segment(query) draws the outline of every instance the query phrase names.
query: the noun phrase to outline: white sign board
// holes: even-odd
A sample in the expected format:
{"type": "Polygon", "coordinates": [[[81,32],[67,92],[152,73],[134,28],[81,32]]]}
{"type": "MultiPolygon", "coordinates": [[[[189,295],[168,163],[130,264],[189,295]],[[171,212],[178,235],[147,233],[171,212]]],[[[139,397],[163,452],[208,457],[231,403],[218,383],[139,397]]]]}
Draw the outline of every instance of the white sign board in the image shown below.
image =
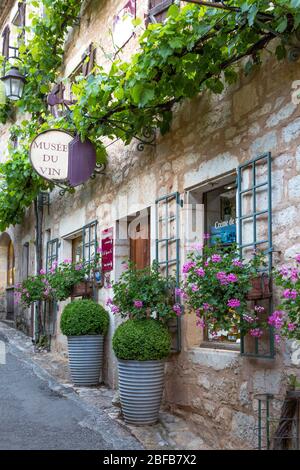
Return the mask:
{"type": "Polygon", "coordinates": [[[66,181],[68,176],[69,154],[69,143],[73,140],[73,136],[67,132],[60,130],[48,130],[38,135],[31,144],[30,151],[30,158],[32,165],[37,173],[44,178],[53,181],[61,182],[66,181]]]}

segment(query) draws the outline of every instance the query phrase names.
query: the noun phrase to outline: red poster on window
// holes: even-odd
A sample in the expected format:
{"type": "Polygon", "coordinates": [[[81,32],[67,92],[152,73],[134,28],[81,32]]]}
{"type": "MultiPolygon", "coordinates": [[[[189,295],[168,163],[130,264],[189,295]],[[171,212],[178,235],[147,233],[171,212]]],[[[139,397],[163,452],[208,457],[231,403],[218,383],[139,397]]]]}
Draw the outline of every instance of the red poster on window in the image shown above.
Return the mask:
{"type": "Polygon", "coordinates": [[[101,234],[101,238],[102,258],[102,271],[105,272],[112,271],[113,269],[113,228],[108,228],[110,229],[103,230],[101,234]]]}

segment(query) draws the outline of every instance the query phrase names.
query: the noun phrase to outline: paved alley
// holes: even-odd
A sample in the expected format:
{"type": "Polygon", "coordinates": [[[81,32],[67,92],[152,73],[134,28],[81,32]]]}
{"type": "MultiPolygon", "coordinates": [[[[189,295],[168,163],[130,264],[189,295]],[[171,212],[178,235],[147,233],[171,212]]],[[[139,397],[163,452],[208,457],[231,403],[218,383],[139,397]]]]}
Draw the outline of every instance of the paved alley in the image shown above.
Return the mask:
{"type": "Polygon", "coordinates": [[[103,450],[108,449],[137,449],[141,448],[140,444],[126,431],[116,423],[104,416],[95,416],[72,396],[68,397],[50,388],[47,381],[40,379],[22,359],[8,350],[6,357],[6,364],[0,364],[0,449],[4,450],[20,449],[18,450],[40,449],[44,450],[53,449],[103,450]]]}

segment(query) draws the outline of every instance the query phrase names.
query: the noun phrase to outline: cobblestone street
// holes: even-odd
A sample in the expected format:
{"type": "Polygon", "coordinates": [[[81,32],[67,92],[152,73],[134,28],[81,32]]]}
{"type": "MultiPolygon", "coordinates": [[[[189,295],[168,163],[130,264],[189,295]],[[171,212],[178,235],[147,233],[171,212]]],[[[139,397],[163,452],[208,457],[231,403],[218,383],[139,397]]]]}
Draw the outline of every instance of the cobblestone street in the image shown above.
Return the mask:
{"type": "Polygon", "coordinates": [[[38,377],[31,367],[19,356],[10,352],[11,348],[7,347],[6,364],[0,364],[0,414],[1,418],[0,435],[0,450],[59,449],[91,449],[95,450],[116,449],[141,449],[140,444],[125,430],[106,416],[97,416],[72,394],[68,394],[59,389],[55,390],[52,383],[38,377]]]}
{"type": "Polygon", "coordinates": [[[52,353],[42,352],[35,352],[30,338],[0,322],[0,341],[6,341],[6,365],[0,364],[0,413],[3,424],[0,429],[0,449],[53,449],[112,449],[157,449],[161,450],[180,449],[210,449],[206,442],[191,430],[184,419],[164,411],[160,413],[160,422],[153,426],[127,426],[121,417],[120,408],[113,405],[116,400],[114,391],[104,386],[94,387],[76,387],[72,385],[69,376],[67,361],[52,353]],[[18,442],[12,429],[17,429],[18,442]]]}

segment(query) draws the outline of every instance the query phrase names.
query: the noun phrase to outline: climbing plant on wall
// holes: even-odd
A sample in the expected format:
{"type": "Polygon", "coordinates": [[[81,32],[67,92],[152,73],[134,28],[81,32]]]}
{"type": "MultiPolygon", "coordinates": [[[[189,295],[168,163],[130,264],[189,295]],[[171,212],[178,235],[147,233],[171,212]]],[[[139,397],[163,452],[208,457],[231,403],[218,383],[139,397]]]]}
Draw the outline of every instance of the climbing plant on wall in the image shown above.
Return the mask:
{"type": "MultiPolygon", "coordinates": [[[[20,45],[19,51],[22,67],[22,72],[26,77],[26,84],[22,99],[17,102],[16,107],[19,113],[30,113],[31,119],[24,119],[18,124],[13,125],[10,130],[13,137],[19,139],[17,148],[10,144],[7,150],[9,156],[0,166],[0,231],[4,230],[10,225],[20,223],[26,210],[37,196],[40,190],[51,189],[53,185],[39,177],[30,164],[29,159],[29,145],[37,133],[49,127],[72,128],[72,124],[58,121],[54,123],[47,114],[46,94],[50,91],[51,85],[57,77],[59,68],[62,63],[64,42],[67,28],[73,25],[78,16],[82,2],[75,0],[43,0],[43,16],[40,15],[41,1],[31,0],[31,5],[37,8],[38,13],[31,15],[31,25],[26,27],[26,34],[31,38],[26,43],[20,45]]],[[[5,124],[14,113],[14,107],[12,103],[7,102],[0,107],[0,123],[5,124]]]]}
{"type": "MultiPolygon", "coordinates": [[[[54,125],[78,130],[83,140],[88,136],[97,146],[98,157],[106,153],[103,138],[121,138],[127,145],[134,136],[141,135],[145,129],[157,128],[163,133],[169,131],[174,104],[193,97],[205,90],[215,93],[222,93],[225,87],[232,84],[239,76],[241,62],[246,75],[260,65],[262,51],[266,49],[275,53],[278,60],[286,59],[289,48],[296,42],[300,23],[300,0],[277,0],[271,3],[266,0],[229,0],[223,3],[198,0],[190,0],[187,5],[180,7],[175,3],[169,8],[167,20],[163,23],[150,24],[140,35],[138,52],[127,62],[116,57],[109,70],[96,66],[93,74],[85,78],[81,76],[73,86],[73,93],[78,101],[72,107],[68,121],[57,121],[54,125]]],[[[12,198],[0,196],[0,228],[19,221],[38,190],[46,184],[27,166],[28,138],[53,123],[48,117],[45,97],[56,78],[63,58],[63,47],[67,29],[75,23],[80,11],[81,2],[74,0],[42,0],[46,10],[44,17],[33,16],[31,25],[27,30],[34,34],[28,44],[21,46],[20,52],[27,80],[24,96],[17,104],[19,111],[32,114],[32,120],[19,124],[17,132],[24,136],[24,145],[17,151],[11,149],[8,162],[0,166],[4,194],[9,195],[11,187],[17,187],[22,171],[11,174],[13,170],[11,161],[18,162],[18,168],[24,167],[30,173],[26,182],[19,185],[24,193],[17,207],[12,198]]],[[[135,20],[136,29],[142,29],[142,20],[135,20]]],[[[0,119],[5,120],[4,108],[0,108],[0,119]]]]}

